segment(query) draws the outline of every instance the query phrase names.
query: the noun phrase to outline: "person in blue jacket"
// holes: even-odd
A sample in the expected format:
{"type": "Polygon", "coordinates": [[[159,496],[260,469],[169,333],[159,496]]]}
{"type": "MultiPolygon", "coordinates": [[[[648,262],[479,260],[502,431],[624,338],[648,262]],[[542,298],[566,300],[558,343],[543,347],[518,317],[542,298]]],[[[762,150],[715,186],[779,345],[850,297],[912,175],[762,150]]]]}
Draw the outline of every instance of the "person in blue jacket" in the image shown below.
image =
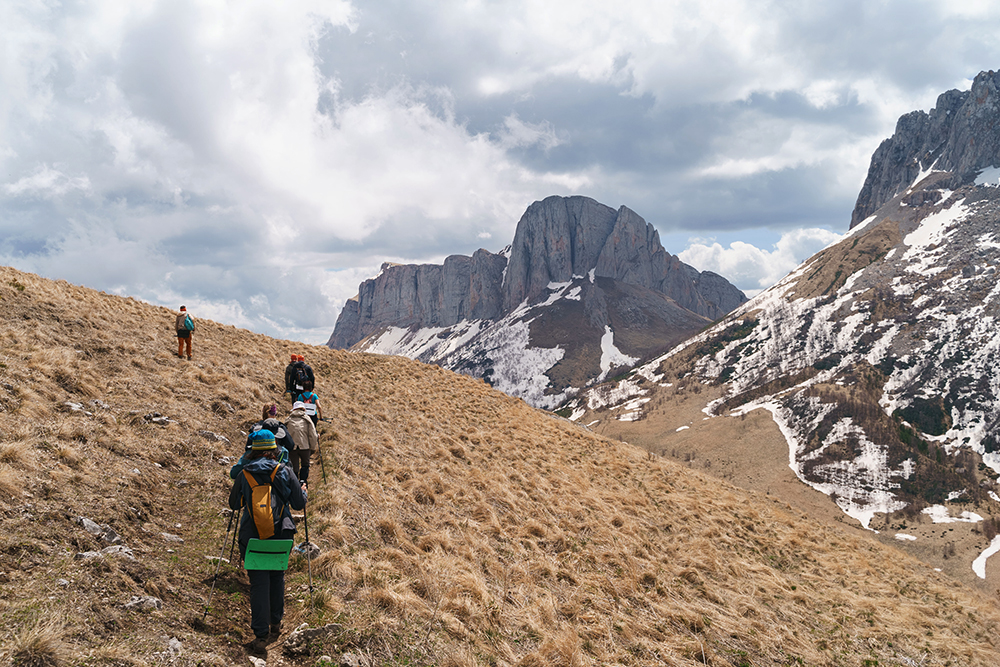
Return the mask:
{"type": "MultiPolygon", "coordinates": [[[[241,556],[245,557],[247,546],[251,538],[260,538],[250,509],[252,505],[252,488],[245,475],[250,475],[259,484],[271,484],[271,493],[277,495],[279,511],[274,518],[274,534],[270,539],[291,539],[297,529],[291,515],[291,509],[303,510],[307,499],[305,485],[300,483],[291,468],[277,461],[277,447],[272,433],[264,428],[250,435],[253,439],[249,459],[235,479],[229,498],[229,507],[237,512],[246,506],[237,532],[241,556]]],[[[247,570],[250,583],[251,627],[255,637],[250,647],[254,653],[266,655],[268,638],[276,638],[280,633],[284,607],[284,570],[247,570]]]]}

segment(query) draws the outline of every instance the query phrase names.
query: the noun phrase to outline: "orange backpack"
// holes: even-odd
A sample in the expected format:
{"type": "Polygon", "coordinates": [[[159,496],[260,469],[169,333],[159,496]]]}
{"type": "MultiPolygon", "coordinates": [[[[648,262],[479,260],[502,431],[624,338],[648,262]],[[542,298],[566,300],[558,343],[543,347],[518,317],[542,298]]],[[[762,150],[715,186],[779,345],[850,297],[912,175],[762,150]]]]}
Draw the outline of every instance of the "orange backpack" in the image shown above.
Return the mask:
{"type": "Polygon", "coordinates": [[[257,529],[259,539],[268,539],[274,536],[276,522],[280,520],[283,509],[279,504],[277,494],[272,493],[272,486],[275,476],[282,465],[278,464],[271,474],[269,483],[259,484],[248,471],[244,470],[243,473],[251,488],[251,516],[257,529]]]}

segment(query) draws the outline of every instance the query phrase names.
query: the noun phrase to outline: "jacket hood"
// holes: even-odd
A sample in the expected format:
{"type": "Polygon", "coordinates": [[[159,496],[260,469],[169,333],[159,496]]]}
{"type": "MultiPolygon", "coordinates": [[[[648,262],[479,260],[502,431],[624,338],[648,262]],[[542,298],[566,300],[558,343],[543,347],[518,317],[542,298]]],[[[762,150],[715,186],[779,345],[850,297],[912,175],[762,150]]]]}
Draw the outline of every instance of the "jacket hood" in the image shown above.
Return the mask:
{"type": "Polygon", "coordinates": [[[267,458],[258,458],[250,461],[244,465],[244,470],[245,470],[251,473],[266,473],[270,474],[279,464],[277,461],[267,458]]]}

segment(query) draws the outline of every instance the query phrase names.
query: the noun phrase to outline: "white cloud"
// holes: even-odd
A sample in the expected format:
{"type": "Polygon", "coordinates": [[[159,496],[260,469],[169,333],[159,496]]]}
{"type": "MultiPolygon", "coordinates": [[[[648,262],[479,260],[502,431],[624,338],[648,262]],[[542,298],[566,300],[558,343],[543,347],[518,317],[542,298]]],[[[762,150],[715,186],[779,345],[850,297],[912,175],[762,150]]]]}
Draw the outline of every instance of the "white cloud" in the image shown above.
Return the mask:
{"type": "MultiPolygon", "coordinates": [[[[777,11],[748,0],[696,4],[682,0],[554,1],[306,0],[294,4],[172,0],[65,3],[12,0],[0,4],[0,91],[0,259],[20,268],[169,304],[179,299],[268,333],[315,332],[332,323],[340,304],[384,259],[419,260],[473,250],[480,240],[508,241],[525,206],[550,194],[583,194],[633,208],[665,230],[676,221],[720,220],[729,230],[768,217],[771,208],[744,223],[745,194],[768,178],[785,194],[798,182],[819,183],[817,192],[796,191],[814,207],[802,215],[824,225],[823,215],[856,194],[871,152],[903,112],[930,106],[944,81],[966,88],[975,56],[992,65],[998,12],[987,3],[931,1],[904,29],[884,20],[904,6],[897,0],[844,9],[843,2],[804,3],[777,11]],[[965,50],[940,48],[959,36],[965,50]]],[[[728,277],[727,264],[755,286],[780,272],[790,251],[708,243],[687,249],[728,277]]],[[[794,201],[768,205],[798,212],[794,201]]]]}
{"type": "Polygon", "coordinates": [[[22,196],[49,199],[64,195],[73,191],[88,192],[92,189],[89,178],[85,176],[70,177],[47,164],[39,166],[32,175],[25,176],[13,183],[4,184],[1,189],[9,196],[22,196]]]}
{"type": "Polygon", "coordinates": [[[723,276],[751,295],[774,284],[815,253],[841,238],[838,234],[819,228],[807,228],[784,233],[770,251],[761,249],[744,242],[732,242],[727,248],[709,239],[692,239],[690,245],[678,255],[682,260],[701,271],[710,270],[723,276]]]}
{"type": "Polygon", "coordinates": [[[546,150],[552,149],[562,143],[558,137],[552,124],[546,121],[539,123],[529,123],[520,119],[517,114],[511,114],[504,119],[504,127],[501,133],[499,143],[504,149],[528,147],[537,145],[546,150]]]}

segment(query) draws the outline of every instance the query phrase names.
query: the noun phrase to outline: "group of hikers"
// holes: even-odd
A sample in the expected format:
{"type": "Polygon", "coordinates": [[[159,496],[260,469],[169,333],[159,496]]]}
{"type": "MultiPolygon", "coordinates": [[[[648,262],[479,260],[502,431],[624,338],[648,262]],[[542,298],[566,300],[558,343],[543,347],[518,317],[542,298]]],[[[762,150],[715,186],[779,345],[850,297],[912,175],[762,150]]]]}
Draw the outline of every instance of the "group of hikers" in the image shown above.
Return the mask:
{"type": "MultiPolygon", "coordinates": [[[[291,397],[291,410],[283,422],[278,419],[278,406],[272,402],[263,406],[261,418],[250,427],[243,454],[229,472],[233,483],[228,501],[232,512],[223,547],[224,552],[234,517],[240,516],[234,538],[247,571],[250,587],[251,627],[254,637],[249,647],[252,653],[266,656],[268,643],[280,636],[284,607],[284,580],[296,527],[291,510],[305,510],[312,453],[319,453],[318,424],[322,417],[313,371],[301,355],[293,355],[285,373],[285,393],[291,397]]],[[[177,320],[179,346],[178,356],[183,358],[186,344],[187,359],[191,359],[190,340],[194,326],[182,328],[187,311],[182,305],[177,320]]],[[[305,545],[305,554],[310,557],[311,545],[305,545]]],[[[220,554],[215,577],[223,559],[220,554]]]]}
{"type": "Polygon", "coordinates": [[[290,510],[304,510],[307,498],[311,455],[319,452],[318,422],[322,417],[313,371],[302,356],[293,354],[285,372],[285,392],[292,400],[291,410],[283,423],[277,419],[278,406],[272,403],[263,407],[261,419],[250,427],[244,453],[229,472],[234,482],[228,501],[231,510],[241,513],[237,539],[250,583],[251,629],[254,635],[250,648],[253,653],[266,655],[268,642],[279,637],[284,609],[284,574],[296,526],[290,510]],[[275,545],[261,545],[265,552],[282,551],[284,558],[275,569],[259,569],[246,555],[252,543],[262,541],[284,541],[281,549],[271,548],[275,545]]]}
{"type": "MultiPolygon", "coordinates": [[[[251,629],[254,635],[250,648],[251,652],[266,656],[268,642],[279,637],[284,611],[284,579],[296,526],[290,510],[305,510],[312,453],[319,453],[318,424],[323,418],[315,388],[315,374],[302,355],[292,354],[284,376],[285,394],[291,398],[291,409],[284,422],[278,420],[278,406],[272,402],[263,406],[261,419],[250,426],[243,454],[229,472],[233,483],[228,501],[232,512],[223,549],[228,542],[233,516],[240,516],[235,537],[250,583],[251,629]]],[[[192,359],[192,335],[195,329],[194,321],[183,304],[176,315],[177,357],[192,359]]],[[[306,545],[306,556],[310,557],[311,545],[306,545]]],[[[308,542],[308,522],[305,535],[308,542]]]]}

